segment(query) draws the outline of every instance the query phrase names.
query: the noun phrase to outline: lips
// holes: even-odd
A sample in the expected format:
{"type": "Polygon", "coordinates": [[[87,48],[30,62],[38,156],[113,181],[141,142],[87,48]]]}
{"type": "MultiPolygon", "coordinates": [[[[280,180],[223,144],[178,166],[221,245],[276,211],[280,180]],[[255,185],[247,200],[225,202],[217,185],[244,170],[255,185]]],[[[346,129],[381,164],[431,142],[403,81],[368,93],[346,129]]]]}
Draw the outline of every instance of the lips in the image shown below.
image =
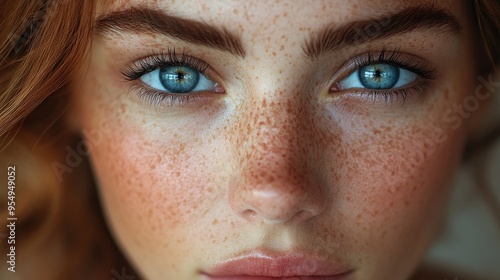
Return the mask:
{"type": "Polygon", "coordinates": [[[320,259],[312,254],[300,251],[293,251],[279,254],[267,252],[263,250],[259,250],[241,254],[236,257],[232,258],[209,270],[202,272],[205,280],[244,280],[287,279],[322,280],[345,280],[352,274],[353,269],[343,264],[320,259]]]}

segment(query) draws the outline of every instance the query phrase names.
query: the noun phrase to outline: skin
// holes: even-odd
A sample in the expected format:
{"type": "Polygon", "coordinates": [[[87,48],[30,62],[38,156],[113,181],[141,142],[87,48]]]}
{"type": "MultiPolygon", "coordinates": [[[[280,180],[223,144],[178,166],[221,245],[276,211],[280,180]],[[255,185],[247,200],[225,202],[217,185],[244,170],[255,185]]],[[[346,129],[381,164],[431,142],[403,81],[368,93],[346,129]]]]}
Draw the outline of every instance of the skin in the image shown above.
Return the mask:
{"type": "Polygon", "coordinates": [[[245,250],[264,248],[276,252],[297,249],[309,250],[318,258],[341,262],[354,269],[350,279],[406,279],[413,273],[438,231],[450,190],[449,186],[470,130],[468,118],[455,130],[443,118],[443,112],[462,102],[475,86],[472,40],[464,5],[451,1],[437,1],[436,5],[445,9],[457,17],[463,27],[459,35],[438,35],[432,30],[416,31],[356,46],[313,60],[304,57],[301,46],[309,34],[331,23],[338,24],[379,15],[377,11],[398,11],[417,3],[394,1],[312,1],[306,5],[277,1],[271,5],[269,1],[210,1],[210,5],[191,1],[149,1],[131,0],[98,7],[97,14],[144,3],[190,19],[202,19],[212,25],[223,26],[240,36],[247,55],[242,60],[221,51],[186,43],[159,35],[126,33],[94,38],[88,69],[75,84],[72,113],[91,150],[90,157],[107,219],[117,241],[136,269],[147,279],[200,279],[198,271],[208,269],[245,250]],[[120,72],[134,61],[152,52],[165,51],[173,45],[208,63],[225,92],[221,94],[206,93],[204,98],[191,103],[154,105],[140,99],[131,86],[142,82],[125,82],[120,72]],[[339,94],[328,93],[331,84],[350,74],[339,70],[351,57],[395,46],[401,51],[424,59],[437,69],[438,77],[420,94],[410,95],[404,103],[398,97],[386,104],[383,97],[373,99],[354,90],[347,90],[339,94]],[[98,141],[88,135],[89,130],[99,134],[98,141]]]}

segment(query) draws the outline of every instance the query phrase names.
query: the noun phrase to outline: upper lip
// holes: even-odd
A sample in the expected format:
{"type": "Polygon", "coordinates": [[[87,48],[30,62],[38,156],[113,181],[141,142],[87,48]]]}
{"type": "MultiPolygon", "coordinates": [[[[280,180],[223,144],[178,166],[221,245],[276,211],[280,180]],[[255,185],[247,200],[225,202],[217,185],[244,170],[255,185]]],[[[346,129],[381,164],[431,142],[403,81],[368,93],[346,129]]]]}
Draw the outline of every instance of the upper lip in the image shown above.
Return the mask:
{"type": "Polygon", "coordinates": [[[309,276],[338,276],[350,273],[353,269],[344,264],[321,259],[306,251],[299,251],[297,250],[286,252],[277,253],[264,250],[252,250],[254,251],[245,252],[227,260],[203,273],[209,276],[214,277],[245,276],[280,277],[309,276]]]}

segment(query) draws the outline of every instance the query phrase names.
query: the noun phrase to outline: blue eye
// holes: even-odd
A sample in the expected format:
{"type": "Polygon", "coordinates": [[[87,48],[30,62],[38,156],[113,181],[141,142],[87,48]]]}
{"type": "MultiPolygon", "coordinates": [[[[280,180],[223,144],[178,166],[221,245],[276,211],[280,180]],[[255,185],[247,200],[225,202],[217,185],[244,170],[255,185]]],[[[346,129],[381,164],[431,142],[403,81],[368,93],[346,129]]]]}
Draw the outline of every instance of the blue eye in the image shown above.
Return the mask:
{"type": "Polygon", "coordinates": [[[371,64],[359,68],[338,84],[342,90],[353,88],[362,88],[378,90],[390,89],[403,87],[411,83],[417,79],[418,75],[412,72],[390,64],[384,63],[377,63],[371,64]]]}
{"type": "Polygon", "coordinates": [[[216,87],[216,83],[210,80],[201,73],[193,68],[186,66],[179,66],[169,66],[157,69],[143,75],[140,79],[145,83],[154,89],[176,94],[182,94],[200,91],[212,91],[216,87]]]}

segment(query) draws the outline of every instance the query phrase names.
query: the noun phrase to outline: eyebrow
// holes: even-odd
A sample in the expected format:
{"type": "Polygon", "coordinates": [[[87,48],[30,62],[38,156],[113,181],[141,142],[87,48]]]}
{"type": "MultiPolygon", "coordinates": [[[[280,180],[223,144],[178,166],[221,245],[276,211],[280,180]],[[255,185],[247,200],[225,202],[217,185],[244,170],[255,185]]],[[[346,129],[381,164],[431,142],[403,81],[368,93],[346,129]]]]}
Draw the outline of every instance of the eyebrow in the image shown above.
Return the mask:
{"type": "MultiPolygon", "coordinates": [[[[329,25],[320,31],[310,36],[305,42],[303,46],[304,53],[308,58],[313,59],[327,53],[333,52],[343,48],[402,34],[417,30],[433,29],[456,34],[460,32],[461,27],[457,18],[444,10],[428,6],[410,7],[396,13],[382,16],[377,18],[357,21],[338,26],[329,25]]],[[[224,28],[210,25],[206,23],[169,15],[161,11],[145,7],[133,7],[127,9],[102,15],[97,18],[94,29],[99,34],[122,32],[143,33],[160,33],[187,42],[205,46],[228,52],[236,56],[245,57],[245,52],[240,37],[224,28]]]]}
{"type": "Polygon", "coordinates": [[[323,54],[331,52],[350,46],[362,44],[367,42],[399,35],[417,30],[423,30],[427,29],[441,31],[448,33],[459,34],[461,27],[457,18],[446,11],[429,6],[421,6],[419,7],[410,7],[396,13],[372,19],[352,22],[336,28],[330,26],[311,36],[305,43],[303,49],[306,56],[312,59],[316,58],[323,54]]]}
{"type": "Polygon", "coordinates": [[[167,35],[176,39],[195,44],[202,45],[228,52],[241,57],[246,56],[240,38],[223,27],[215,27],[206,23],[169,15],[154,9],[143,7],[133,7],[125,10],[117,11],[107,14],[99,16],[94,27],[95,31],[99,34],[122,32],[143,33],[158,33],[167,35]]]}

